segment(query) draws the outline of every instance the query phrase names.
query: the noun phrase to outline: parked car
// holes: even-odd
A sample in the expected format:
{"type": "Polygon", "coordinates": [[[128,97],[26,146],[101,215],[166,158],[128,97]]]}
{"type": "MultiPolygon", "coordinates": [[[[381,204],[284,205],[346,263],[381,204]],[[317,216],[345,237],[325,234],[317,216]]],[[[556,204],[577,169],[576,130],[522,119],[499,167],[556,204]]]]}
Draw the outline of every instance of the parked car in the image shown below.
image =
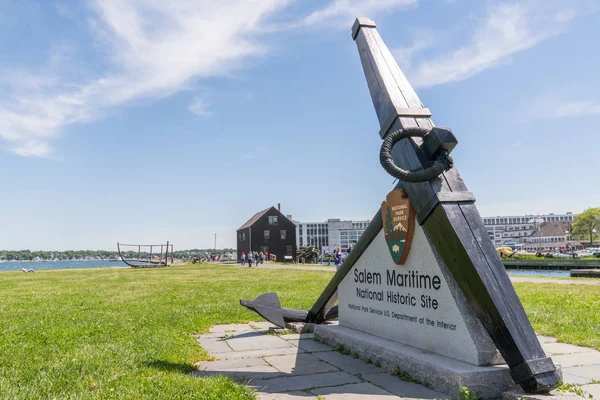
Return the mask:
{"type": "Polygon", "coordinates": [[[236,261],[236,257],[234,254],[230,253],[223,253],[220,258],[221,261],[236,261]]]}
{"type": "Polygon", "coordinates": [[[577,253],[554,253],[552,254],[554,258],[581,258],[581,255],[577,253]]]}

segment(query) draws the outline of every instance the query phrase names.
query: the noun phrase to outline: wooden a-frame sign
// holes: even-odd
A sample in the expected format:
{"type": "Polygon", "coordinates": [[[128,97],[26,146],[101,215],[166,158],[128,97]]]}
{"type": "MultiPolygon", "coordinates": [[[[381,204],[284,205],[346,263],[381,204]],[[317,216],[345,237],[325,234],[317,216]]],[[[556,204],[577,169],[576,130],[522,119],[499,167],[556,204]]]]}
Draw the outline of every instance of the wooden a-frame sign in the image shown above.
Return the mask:
{"type": "MultiPolygon", "coordinates": [[[[474,197],[468,190],[457,169],[453,168],[437,178],[427,182],[402,184],[415,208],[417,220],[431,241],[510,368],[513,379],[528,392],[546,392],[558,385],[558,376],[552,360],[546,356],[526,315],[503,265],[496,252],[474,203],[474,197]]],[[[372,100],[381,127],[380,135],[383,139],[389,132],[408,127],[434,128],[428,111],[423,105],[378,33],[374,22],[366,18],[357,18],[352,30],[352,36],[356,43],[372,100]]],[[[404,139],[394,146],[392,154],[395,164],[404,169],[417,170],[427,167],[418,139],[404,139]]],[[[345,266],[335,275],[347,273],[352,265],[345,266]]],[[[372,233],[382,228],[381,215],[378,221],[372,233]]],[[[362,248],[370,239],[366,236],[362,248]]]]}
{"type": "MultiPolygon", "coordinates": [[[[544,393],[558,386],[559,378],[554,363],[545,355],[501,261],[497,254],[474,204],[475,198],[468,190],[456,168],[452,168],[430,181],[418,183],[400,182],[395,189],[405,190],[411,205],[410,217],[416,220],[462,292],[466,300],[509,366],[513,380],[529,393],[544,393]]],[[[432,129],[431,113],[424,107],[379,35],[374,22],[367,18],[357,18],[352,30],[352,37],[356,43],[371,96],[380,126],[379,134],[383,139],[390,132],[409,127],[432,129]]],[[[310,310],[283,309],[275,292],[265,293],[252,300],[240,300],[242,305],[255,311],[268,320],[279,326],[292,321],[320,323],[338,316],[338,308],[334,305],[338,288],[355,265],[385,228],[385,210],[383,206],[377,212],[350,254],[333,277],[310,310]]],[[[391,154],[395,164],[402,169],[414,171],[428,167],[429,161],[421,146],[420,138],[401,139],[394,147],[391,154]]]]}

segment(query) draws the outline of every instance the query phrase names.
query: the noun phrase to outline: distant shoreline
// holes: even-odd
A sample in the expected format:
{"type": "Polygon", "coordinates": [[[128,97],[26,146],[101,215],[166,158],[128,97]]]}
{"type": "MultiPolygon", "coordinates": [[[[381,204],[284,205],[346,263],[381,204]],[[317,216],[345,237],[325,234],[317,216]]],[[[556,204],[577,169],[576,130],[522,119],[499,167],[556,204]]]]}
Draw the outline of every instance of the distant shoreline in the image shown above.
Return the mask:
{"type": "Polygon", "coordinates": [[[128,266],[120,260],[74,260],[40,261],[14,261],[4,261],[0,262],[0,272],[7,271],[21,271],[21,268],[30,269],[37,271],[53,270],[90,269],[113,268],[128,268],[128,266]]]}
{"type": "MultiPolygon", "coordinates": [[[[34,272],[59,271],[64,271],[66,270],[71,271],[90,270],[94,270],[117,269],[134,269],[127,266],[99,266],[97,267],[92,267],[70,268],[63,268],[47,269],[43,269],[37,270],[34,272]]],[[[14,269],[10,270],[0,270],[0,274],[7,272],[23,272],[19,269],[14,269]]]]}

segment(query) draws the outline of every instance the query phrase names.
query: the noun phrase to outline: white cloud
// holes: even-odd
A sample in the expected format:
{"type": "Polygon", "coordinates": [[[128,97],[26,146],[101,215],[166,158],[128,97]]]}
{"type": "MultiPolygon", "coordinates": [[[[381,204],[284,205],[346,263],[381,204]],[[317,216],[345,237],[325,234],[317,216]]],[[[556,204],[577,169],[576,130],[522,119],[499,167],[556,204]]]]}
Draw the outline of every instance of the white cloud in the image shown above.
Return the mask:
{"type": "Polygon", "coordinates": [[[188,107],[189,110],[198,116],[206,118],[212,116],[213,114],[208,108],[207,104],[202,98],[198,97],[194,97],[191,104],[188,107]]]}
{"type": "MultiPolygon", "coordinates": [[[[407,74],[415,87],[429,87],[467,79],[483,71],[497,66],[508,61],[513,54],[530,48],[546,39],[559,34],[568,29],[570,21],[578,15],[589,10],[577,6],[577,2],[566,3],[551,1],[529,1],[509,4],[505,3],[493,6],[479,24],[474,27],[471,35],[472,40],[448,53],[444,53],[422,61],[415,66],[408,68],[407,74]]],[[[425,48],[413,45],[407,48],[395,50],[398,59],[408,52],[411,59],[417,51],[425,48]]]]}
{"type": "Polygon", "coordinates": [[[400,67],[408,71],[412,67],[415,56],[417,56],[422,51],[432,47],[437,43],[438,39],[436,33],[431,29],[414,29],[414,35],[415,39],[411,45],[407,47],[397,48],[392,51],[400,67]]]}
{"type": "Polygon", "coordinates": [[[596,101],[589,100],[585,101],[576,101],[564,103],[558,105],[555,111],[554,116],[559,117],[572,117],[587,116],[600,115],[600,102],[596,101]]]}
{"type": "MultiPolygon", "coordinates": [[[[53,57],[49,62],[51,73],[18,71],[15,75],[26,78],[16,80],[8,73],[0,77],[0,86],[8,87],[9,96],[0,102],[0,138],[12,144],[13,152],[22,155],[48,155],[52,150],[46,141],[58,135],[66,125],[94,120],[111,108],[124,105],[140,99],[154,99],[164,97],[188,88],[197,79],[226,75],[238,68],[242,59],[263,54],[266,50],[258,41],[260,22],[287,4],[287,0],[234,0],[200,3],[194,0],[95,0],[92,7],[95,16],[90,22],[91,31],[106,56],[107,72],[91,77],[89,72],[72,74],[67,57],[53,57]]],[[[208,112],[198,100],[189,108],[204,115],[208,112]]]]}
{"type": "MultiPolygon", "coordinates": [[[[67,125],[86,123],[102,117],[112,109],[138,102],[163,98],[183,90],[191,90],[199,80],[217,76],[228,76],[243,66],[246,59],[266,54],[268,49],[262,44],[265,35],[271,31],[267,24],[293,0],[228,0],[216,1],[178,0],[92,0],[89,28],[94,43],[85,43],[86,49],[93,49],[97,58],[89,61],[89,54],[82,58],[71,38],[64,46],[50,49],[53,54],[45,65],[33,70],[0,71],[0,91],[4,97],[0,99],[0,136],[16,154],[34,156],[47,156],[52,153],[51,140],[60,134],[67,125]]],[[[357,15],[371,15],[418,4],[418,0],[333,0],[321,9],[281,25],[280,29],[290,29],[319,23],[326,28],[350,24],[357,15]]],[[[211,115],[206,96],[197,96],[189,106],[189,110],[205,118],[211,115]]],[[[60,15],[65,15],[73,10],[59,9],[60,15]]]]}
{"type": "Polygon", "coordinates": [[[527,122],[535,120],[552,118],[573,117],[587,117],[600,115],[600,101],[588,99],[584,100],[574,100],[574,98],[586,96],[576,92],[581,91],[582,88],[566,87],[564,88],[547,90],[539,94],[529,101],[521,105],[522,114],[518,122],[527,122]]]}
{"type": "Polygon", "coordinates": [[[319,10],[313,12],[303,19],[303,24],[310,25],[325,22],[343,27],[350,26],[354,21],[356,17],[366,17],[375,18],[379,13],[411,7],[418,5],[418,0],[333,0],[329,5],[319,10]]]}
{"type": "Polygon", "coordinates": [[[29,156],[44,157],[51,157],[52,152],[49,146],[46,142],[37,140],[27,140],[29,141],[22,142],[12,149],[16,154],[27,157],[29,156]]]}

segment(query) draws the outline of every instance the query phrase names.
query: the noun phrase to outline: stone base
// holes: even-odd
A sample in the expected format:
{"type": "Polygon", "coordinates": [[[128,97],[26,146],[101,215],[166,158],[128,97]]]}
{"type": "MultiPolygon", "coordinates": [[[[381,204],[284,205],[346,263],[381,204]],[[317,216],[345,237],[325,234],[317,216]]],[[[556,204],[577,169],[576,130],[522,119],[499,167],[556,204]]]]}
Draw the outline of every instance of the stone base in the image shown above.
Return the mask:
{"type": "Polygon", "coordinates": [[[581,400],[583,397],[572,393],[564,393],[557,390],[553,391],[548,394],[528,394],[519,389],[520,390],[515,390],[504,393],[502,400],[581,400]]]}
{"type": "Polygon", "coordinates": [[[458,399],[461,387],[467,387],[473,393],[479,392],[483,398],[501,398],[504,392],[517,389],[510,375],[510,371],[507,365],[483,366],[477,366],[448,357],[429,352],[386,339],[337,325],[316,325],[314,331],[315,339],[332,346],[342,345],[353,353],[357,353],[362,360],[369,360],[392,372],[398,370],[433,389],[447,394],[458,399]]]}
{"type": "Polygon", "coordinates": [[[288,329],[296,333],[313,333],[315,324],[311,323],[297,322],[287,322],[285,325],[286,329],[288,329]]]}

